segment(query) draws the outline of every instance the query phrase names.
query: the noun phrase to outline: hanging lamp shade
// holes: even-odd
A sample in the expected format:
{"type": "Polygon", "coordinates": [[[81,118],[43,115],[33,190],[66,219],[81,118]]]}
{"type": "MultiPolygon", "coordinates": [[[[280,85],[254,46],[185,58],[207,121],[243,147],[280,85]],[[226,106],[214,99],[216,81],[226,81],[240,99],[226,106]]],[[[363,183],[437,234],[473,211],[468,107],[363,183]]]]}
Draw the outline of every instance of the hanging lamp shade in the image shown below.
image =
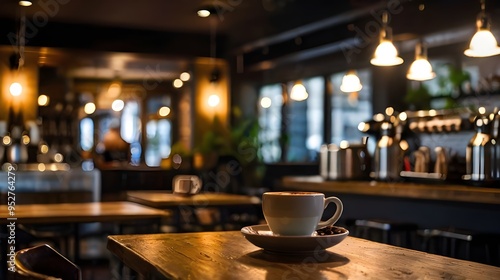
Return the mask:
{"type": "Polygon", "coordinates": [[[469,45],[469,49],[465,50],[464,53],[466,56],[473,57],[487,57],[496,55],[500,54],[500,47],[499,47],[496,39],[490,30],[490,22],[489,18],[486,14],[485,9],[485,1],[483,0],[481,3],[481,11],[478,15],[476,23],[477,27],[477,31],[472,38],[469,45]]]}
{"type": "Polygon", "coordinates": [[[392,41],[392,29],[387,26],[388,16],[385,11],[382,18],[383,25],[381,29],[380,36],[380,42],[376,49],[373,57],[370,61],[371,64],[378,66],[392,66],[402,64],[404,60],[398,56],[398,52],[392,41]]]}
{"type": "Polygon", "coordinates": [[[436,75],[433,71],[432,66],[427,58],[426,46],[422,43],[418,43],[415,48],[415,61],[411,65],[407,74],[407,78],[411,80],[422,81],[428,80],[432,79],[436,77],[436,75]]]}
{"type": "Polygon", "coordinates": [[[299,101],[303,101],[307,99],[308,98],[308,94],[305,87],[304,86],[301,82],[296,82],[298,83],[295,83],[291,90],[290,97],[292,100],[299,101]]]}
{"type": "Polygon", "coordinates": [[[390,40],[386,40],[382,39],[380,43],[376,49],[374,56],[371,60],[370,63],[377,66],[392,66],[402,64],[404,60],[398,56],[398,52],[396,48],[390,40]]]}
{"type": "Polygon", "coordinates": [[[348,72],[344,76],[342,80],[342,83],[340,87],[341,91],[348,93],[354,92],[358,92],[362,89],[362,85],[359,78],[354,70],[352,70],[348,72]]]}

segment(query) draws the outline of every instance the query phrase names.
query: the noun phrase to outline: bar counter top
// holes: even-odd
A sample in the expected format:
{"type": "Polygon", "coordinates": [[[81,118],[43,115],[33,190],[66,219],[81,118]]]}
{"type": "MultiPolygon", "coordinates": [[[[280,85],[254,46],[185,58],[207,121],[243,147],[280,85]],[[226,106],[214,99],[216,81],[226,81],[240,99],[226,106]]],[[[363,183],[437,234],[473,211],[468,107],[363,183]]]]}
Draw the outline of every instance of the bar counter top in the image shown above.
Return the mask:
{"type": "Polygon", "coordinates": [[[358,181],[329,181],[324,179],[319,176],[287,176],[283,177],[282,184],[282,189],[309,191],[315,191],[339,194],[348,194],[378,196],[394,197],[418,199],[437,200],[486,204],[500,205],[500,188],[492,188],[447,184],[427,184],[421,183],[399,182],[358,181]]]}

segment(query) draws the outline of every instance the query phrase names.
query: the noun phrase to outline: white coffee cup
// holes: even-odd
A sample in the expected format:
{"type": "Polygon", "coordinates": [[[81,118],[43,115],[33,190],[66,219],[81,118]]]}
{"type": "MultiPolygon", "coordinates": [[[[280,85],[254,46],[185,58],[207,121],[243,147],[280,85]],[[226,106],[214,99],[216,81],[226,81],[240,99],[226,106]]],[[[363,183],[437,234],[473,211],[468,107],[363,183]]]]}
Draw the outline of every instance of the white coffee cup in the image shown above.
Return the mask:
{"type": "Polygon", "coordinates": [[[174,177],[173,182],[173,193],[177,194],[181,194],[190,195],[195,194],[199,192],[201,188],[201,181],[199,177],[194,175],[178,175],[174,177]]]}
{"type": "Polygon", "coordinates": [[[274,235],[287,236],[311,236],[317,229],[335,224],[343,213],[343,205],[340,199],[336,197],[331,197],[325,198],[324,193],[313,192],[287,191],[285,192],[265,192],[263,195],[262,206],[264,217],[270,229],[274,235]],[[321,221],[324,210],[330,202],[336,203],[336,210],[332,217],[325,221],[321,221]]]}

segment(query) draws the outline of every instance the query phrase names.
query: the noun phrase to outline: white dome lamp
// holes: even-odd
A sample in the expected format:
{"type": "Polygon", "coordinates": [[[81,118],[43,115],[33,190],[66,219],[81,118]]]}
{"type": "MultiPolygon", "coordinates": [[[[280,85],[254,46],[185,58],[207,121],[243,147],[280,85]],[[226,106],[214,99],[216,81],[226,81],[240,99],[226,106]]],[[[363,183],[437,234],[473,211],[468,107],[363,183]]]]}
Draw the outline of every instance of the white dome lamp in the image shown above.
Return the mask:
{"type": "Polygon", "coordinates": [[[494,36],[490,30],[490,22],[489,18],[486,14],[485,9],[485,0],[481,0],[481,11],[478,16],[476,22],[477,27],[477,31],[472,38],[469,45],[469,49],[465,50],[464,53],[466,56],[473,57],[487,57],[496,55],[500,54],[500,49],[494,36]]]}
{"type": "Polygon", "coordinates": [[[341,83],[340,90],[343,92],[347,93],[358,92],[362,89],[362,85],[358,76],[357,75],[355,70],[350,70],[344,76],[342,80],[342,85],[341,83]]]}
{"type": "Polygon", "coordinates": [[[407,74],[407,78],[410,80],[420,81],[424,81],[432,79],[436,77],[436,75],[433,71],[432,66],[427,58],[427,49],[423,43],[419,42],[415,48],[415,61],[411,65],[407,74]]]}
{"type": "Polygon", "coordinates": [[[306,89],[303,84],[299,81],[300,82],[295,83],[291,90],[290,97],[292,100],[297,101],[303,101],[307,99],[308,98],[308,94],[306,89]]]}
{"type": "Polygon", "coordinates": [[[371,64],[378,66],[391,66],[398,65],[403,63],[403,59],[398,56],[398,52],[392,41],[392,29],[387,26],[388,16],[387,12],[383,12],[382,19],[383,24],[380,33],[380,42],[375,51],[374,57],[370,61],[371,64]]]}

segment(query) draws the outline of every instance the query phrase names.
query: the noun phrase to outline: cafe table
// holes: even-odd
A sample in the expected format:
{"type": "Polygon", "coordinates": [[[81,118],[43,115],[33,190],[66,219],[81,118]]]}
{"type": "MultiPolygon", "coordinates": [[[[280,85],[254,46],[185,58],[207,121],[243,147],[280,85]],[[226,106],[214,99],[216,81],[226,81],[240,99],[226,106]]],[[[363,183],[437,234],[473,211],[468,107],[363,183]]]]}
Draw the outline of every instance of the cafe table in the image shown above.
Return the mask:
{"type": "Polygon", "coordinates": [[[321,279],[482,279],[499,279],[500,268],[483,264],[441,256],[375,242],[349,236],[335,246],[305,254],[284,254],[267,252],[249,242],[240,231],[223,231],[219,232],[173,233],[130,235],[114,235],[108,236],[107,248],[126,266],[147,279],[321,279]]]}
{"type": "Polygon", "coordinates": [[[171,191],[130,191],[126,193],[127,197],[127,200],[133,202],[160,209],[166,209],[173,210],[176,227],[181,230],[181,221],[179,212],[188,211],[192,211],[196,209],[209,208],[217,208],[220,212],[220,224],[223,228],[228,219],[230,207],[239,206],[258,206],[260,212],[261,200],[258,196],[212,192],[207,192],[190,195],[172,193],[171,191]]]}
{"type": "MultiPolygon", "coordinates": [[[[77,203],[39,204],[26,204],[16,205],[14,210],[10,212],[7,206],[3,205],[0,209],[0,223],[2,236],[7,236],[7,225],[12,223],[16,225],[21,224],[39,225],[50,224],[67,224],[72,225],[75,230],[74,235],[75,240],[73,249],[75,261],[78,262],[80,250],[79,237],[78,229],[80,224],[86,223],[103,222],[115,223],[120,225],[125,222],[142,220],[151,220],[152,225],[159,229],[162,218],[171,216],[169,212],[126,201],[117,201],[115,202],[99,202],[77,203]]],[[[0,258],[4,264],[3,257],[6,256],[7,244],[6,240],[1,240],[2,254],[0,258]]]]}

